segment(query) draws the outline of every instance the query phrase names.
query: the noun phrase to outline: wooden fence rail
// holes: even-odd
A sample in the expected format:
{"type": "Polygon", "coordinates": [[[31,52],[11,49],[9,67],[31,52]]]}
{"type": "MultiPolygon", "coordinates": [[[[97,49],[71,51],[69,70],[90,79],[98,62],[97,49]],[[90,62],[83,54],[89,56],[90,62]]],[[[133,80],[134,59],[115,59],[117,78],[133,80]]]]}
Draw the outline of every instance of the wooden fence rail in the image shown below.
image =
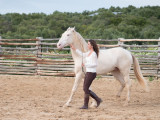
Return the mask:
{"type": "MultiPolygon", "coordinates": [[[[68,47],[64,48],[63,51],[59,51],[56,47],[56,43],[57,43],[59,39],[58,38],[54,39],[43,39],[42,37],[38,37],[35,39],[2,39],[0,36],[0,74],[6,74],[27,75],[43,75],[64,76],[74,76],[74,62],[70,53],[70,48],[68,47]]],[[[147,77],[160,77],[160,39],[126,39],[120,38],[116,40],[94,39],[95,40],[96,40],[100,49],[106,49],[116,47],[122,47],[128,50],[138,58],[141,68],[143,75],[147,77]],[[143,45],[130,44],[129,43],[134,41],[139,42],[143,45]],[[150,42],[155,42],[158,43],[153,45],[153,44],[150,42]]],[[[133,74],[133,70],[131,70],[131,75],[134,76],[133,74]]],[[[87,42],[90,39],[86,39],[87,42]]]]}

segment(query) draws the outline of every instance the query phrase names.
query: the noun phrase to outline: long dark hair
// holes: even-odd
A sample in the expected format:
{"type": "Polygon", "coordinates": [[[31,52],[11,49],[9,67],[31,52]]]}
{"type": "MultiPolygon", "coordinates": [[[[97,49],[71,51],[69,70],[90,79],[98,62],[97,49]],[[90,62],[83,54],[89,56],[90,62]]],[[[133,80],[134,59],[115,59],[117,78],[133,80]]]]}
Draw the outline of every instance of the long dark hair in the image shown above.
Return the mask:
{"type": "Polygon", "coordinates": [[[96,43],[97,42],[93,40],[89,40],[90,43],[93,47],[93,49],[96,53],[98,58],[99,54],[99,49],[96,43]]]}

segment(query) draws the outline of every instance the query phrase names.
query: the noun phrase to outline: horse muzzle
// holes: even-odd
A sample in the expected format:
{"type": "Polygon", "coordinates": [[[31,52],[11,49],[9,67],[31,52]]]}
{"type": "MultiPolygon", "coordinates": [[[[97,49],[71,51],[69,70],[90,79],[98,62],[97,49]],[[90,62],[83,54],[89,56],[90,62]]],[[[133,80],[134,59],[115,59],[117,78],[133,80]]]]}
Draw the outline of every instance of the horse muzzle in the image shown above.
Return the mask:
{"type": "Polygon", "coordinates": [[[57,43],[57,47],[58,49],[62,49],[64,47],[61,43],[57,43]]]}

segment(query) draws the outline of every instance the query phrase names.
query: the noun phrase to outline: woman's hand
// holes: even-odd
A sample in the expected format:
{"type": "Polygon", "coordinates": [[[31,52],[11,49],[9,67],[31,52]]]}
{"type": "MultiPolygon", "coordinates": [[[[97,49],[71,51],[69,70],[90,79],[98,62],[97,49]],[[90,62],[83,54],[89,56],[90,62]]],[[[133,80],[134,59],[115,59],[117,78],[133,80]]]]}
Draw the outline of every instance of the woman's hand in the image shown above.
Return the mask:
{"type": "Polygon", "coordinates": [[[73,50],[77,50],[75,48],[71,43],[70,46],[73,50]]]}

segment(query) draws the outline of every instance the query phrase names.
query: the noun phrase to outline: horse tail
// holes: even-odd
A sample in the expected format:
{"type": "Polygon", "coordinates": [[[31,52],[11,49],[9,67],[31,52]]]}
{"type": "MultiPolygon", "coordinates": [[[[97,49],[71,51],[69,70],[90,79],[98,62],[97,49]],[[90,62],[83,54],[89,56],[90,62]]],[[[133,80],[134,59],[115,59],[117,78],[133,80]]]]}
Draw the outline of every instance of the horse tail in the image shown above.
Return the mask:
{"type": "Polygon", "coordinates": [[[146,92],[149,92],[148,84],[147,83],[141,72],[139,63],[137,59],[138,58],[134,58],[136,57],[132,55],[133,61],[133,66],[135,75],[138,80],[140,84],[144,89],[146,92]]]}

